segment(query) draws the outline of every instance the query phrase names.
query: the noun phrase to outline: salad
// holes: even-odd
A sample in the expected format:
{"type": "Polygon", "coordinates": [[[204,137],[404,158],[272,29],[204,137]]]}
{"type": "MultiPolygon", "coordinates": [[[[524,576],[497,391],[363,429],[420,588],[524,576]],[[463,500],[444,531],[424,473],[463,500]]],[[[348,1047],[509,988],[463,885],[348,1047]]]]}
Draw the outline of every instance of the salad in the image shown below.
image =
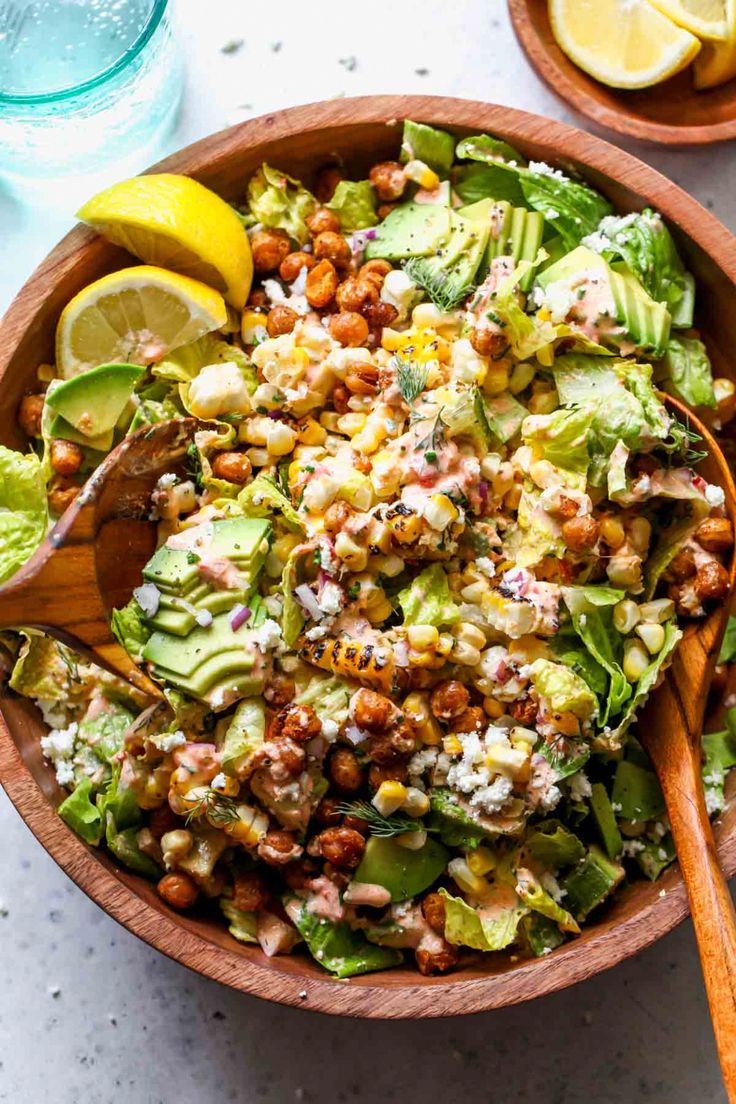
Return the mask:
{"type": "MultiPolygon", "coordinates": [[[[160,542],[128,604],[112,614],[113,634],[163,691],[155,702],[36,631],[1,637],[10,688],[36,702],[50,728],[41,745],[67,795],[58,813],[90,846],[106,846],[127,868],[156,881],[161,898],[173,909],[219,911],[233,936],[271,955],[305,951],[339,979],[413,960],[423,975],[451,970],[471,951],[542,956],[574,937],[626,880],[657,877],[675,858],[662,793],[636,734],[636,716],[671,660],[685,625],[725,599],[733,534],[721,491],[696,473],[699,440],[665,392],[725,423],[736,407],[732,383],[713,379],[707,352],[693,325],[695,285],[662,218],[652,209],[620,215],[588,184],[486,135],[463,138],[407,120],[398,160],[375,163],[366,179],[352,180],[338,161],[321,169],[310,186],[265,163],[246,183],[244,205],[234,208],[188,178],[151,175],[113,187],[82,208],[81,217],[148,263],[106,276],[69,303],[59,323],[56,364],[38,367],[39,390],[22,400],[18,420],[35,447],[28,455],[1,448],[0,580],[24,562],[106,453],[126,434],[176,416],[198,420],[186,467],[162,476],[151,499],[160,542]]],[[[736,715],[729,729],[704,738],[709,809],[723,808],[725,774],[736,762],[736,715]]],[[[736,633],[730,631],[723,658],[736,651],[736,633]]]]}

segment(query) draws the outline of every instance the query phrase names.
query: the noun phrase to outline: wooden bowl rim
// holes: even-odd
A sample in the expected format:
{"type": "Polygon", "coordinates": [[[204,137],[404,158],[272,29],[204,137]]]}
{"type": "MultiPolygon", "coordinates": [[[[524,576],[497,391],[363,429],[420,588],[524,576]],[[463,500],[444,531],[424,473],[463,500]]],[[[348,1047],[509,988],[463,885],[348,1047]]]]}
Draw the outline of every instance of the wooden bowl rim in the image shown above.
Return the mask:
{"type": "MultiPolygon", "coordinates": [[[[586,90],[585,81],[594,79],[570,62],[580,76],[580,81],[573,80],[543,42],[533,22],[527,14],[534,3],[546,3],[546,0],[508,0],[509,13],[516,36],[528,60],[538,75],[555,94],[570,105],[574,110],[590,119],[595,123],[623,135],[651,143],[672,146],[710,145],[736,138],[736,108],[733,118],[710,124],[686,125],[679,126],[672,124],[646,120],[626,110],[623,102],[620,110],[601,103],[586,90]]],[[[732,82],[736,90],[736,79],[732,82]]],[[[623,90],[610,89],[614,92],[623,90]]]]}
{"type": "MultiPolygon", "coordinates": [[[[139,897],[134,878],[88,847],[60,820],[23,759],[4,721],[0,716],[0,783],[36,838],[67,875],[99,906],[142,940],[200,974],[271,1001],[333,1014],[385,1019],[437,1017],[495,1009],[551,993],[605,970],[646,948],[681,922],[688,912],[686,892],[677,867],[671,868],[662,881],[666,894],[643,905],[633,916],[620,920],[603,919],[580,940],[566,944],[548,957],[505,966],[499,973],[465,980],[458,974],[391,984],[389,975],[375,974],[340,982],[328,977],[309,977],[237,954],[182,926],[174,914],[161,913],[139,897]]],[[[262,116],[198,141],[147,171],[187,172],[192,175],[228,156],[234,138],[245,147],[331,127],[379,123],[390,125],[404,117],[471,130],[498,132],[510,141],[526,141],[548,146],[551,158],[570,159],[629,189],[657,208],[705,251],[731,283],[736,285],[736,239],[712,214],[676,185],[633,156],[575,128],[533,114],[476,101],[428,96],[377,96],[321,102],[262,116]]],[[[25,283],[0,323],[0,385],[22,335],[33,325],[46,296],[42,289],[96,239],[94,232],[79,226],[65,236],[25,283]]],[[[719,855],[728,877],[736,873],[736,834],[735,830],[720,841],[719,855]]]]}

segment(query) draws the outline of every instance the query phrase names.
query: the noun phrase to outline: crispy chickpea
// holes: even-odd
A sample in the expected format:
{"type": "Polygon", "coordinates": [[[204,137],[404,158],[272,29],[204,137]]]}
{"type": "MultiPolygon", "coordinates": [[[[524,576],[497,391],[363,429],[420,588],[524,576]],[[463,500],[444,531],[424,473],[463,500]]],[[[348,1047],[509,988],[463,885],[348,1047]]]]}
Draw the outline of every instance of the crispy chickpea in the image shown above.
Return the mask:
{"type": "Polygon", "coordinates": [[[282,280],[287,283],[291,283],[298,278],[303,268],[311,269],[315,263],[315,259],[311,254],[300,251],[288,254],[282,262],[279,269],[279,275],[282,280]]]}
{"type": "Polygon", "coordinates": [[[445,905],[443,897],[438,892],[431,892],[421,901],[421,908],[425,919],[434,932],[444,936],[445,924],[445,905]]]}
{"type": "Polygon", "coordinates": [[[81,466],[84,458],[83,450],[78,444],[61,439],[54,439],[51,443],[50,457],[52,469],[62,476],[70,476],[76,474],[81,466]]]}
{"type": "Polygon", "coordinates": [[[343,311],[330,316],[329,330],[332,337],[342,345],[348,347],[355,347],[363,345],[369,337],[369,327],[367,321],[360,313],[348,311],[343,311]]]}
{"type": "Polygon", "coordinates": [[[181,820],[173,811],[167,802],[151,812],[148,823],[148,827],[155,839],[160,840],[166,833],[177,830],[181,827],[181,820]]]}
{"type": "Polygon", "coordinates": [[[407,184],[407,179],[403,165],[395,161],[385,161],[377,164],[370,170],[369,178],[375,189],[380,200],[384,202],[391,202],[399,199],[403,194],[407,184]]]}
{"type": "Polygon", "coordinates": [[[353,512],[349,505],[341,499],[331,505],[325,512],[324,521],[324,527],[326,532],[331,533],[336,533],[341,531],[352,516],[353,512]]]}
{"type": "Polygon", "coordinates": [[[535,721],[538,711],[538,703],[533,697],[527,697],[514,702],[509,705],[509,714],[522,725],[528,725],[535,721]]]}
{"type": "Polygon", "coordinates": [[[717,561],[712,561],[702,565],[697,571],[693,583],[694,590],[700,600],[719,600],[725,598],[729,588],[729,575],[725,567],[717,561]]]}
{"type": "Polygon", "coordinates": [[[329,775],[336,788],[344,793],[355,793],[360,789],[363,783],[363,772],[356,755],[349,747],[336,747],[332,753],[329,763],[329,775]]]}
{"type": "Polygon", "coordinates": [[[360,313],[369,305],[377,303],[379,298],[378,289],[372,281],[358,276],[348,276],[339,286],[336,293],[336,301],[340,309],[344,311],[356,311],[360,313]]]}
{"type": "Polygon", "coordinates": [[[338,811],[341,803],[337,798],[328,796],[323,798],[319,803],[315,811],[314,816],[315,821],[321,826],[330,827],[339,826],[342,821],[342,814],[338,811]]]}
{"type": "Polygon", "coordinates": [[[389,303],[380,300],[376,303],[367,305],[364,309],[363,314],[372,329],[381,329],[386,326],[390,326],[398,318],[398,311],[396,307],[389,303]]]}
{"type": "Polygon", "coordinates": [[[334,165],[332,166],[326,166],[320,170],[316,178],[314,194],[320,203],[327,203],[332,199],[338,184],[344,179],[344,175],[340,168],[334,165]]]}
{"type": "Polygon", "coordinates": [[[279,740],[277,764],[272,764],[270,759],[266,758],[266,763],[272,765],[272,769],[278,770],[279,775],[294,776],[298,775],[303,769],[306,757],[304,749],[293,739],[281,735],[277,724],[269,729],[269,740],[279,740]]]}
{"type": "Polygon", "coordinates": [[[367,822],[357,815],[345,815],[342,820],[342,826],[356,831],[365,836],[369,834],[370,828],[367,822]]]}
{"type": "Polygon", "coordinates": [[[725,518],[711,517],[703,521],[695,532],[695,540],[707,551],[714,553],[725,552],[733,546],[733,528],[730,521],[725,518]]]}
{"type": "Polygon", "coordinates": [[[394,706],[389,698],[375,691],[363,688],[357,691],[352,701],[352,709],[353,719],[358,727],[374,733],[383,733],[389,728],[394,712],[394,706]]]}
{"type": "Polygon", "coordinates": [[[278,229],[263,229],[255,232],[251,238],[251,247],[255,271],[259,273],[269,273],[278,269],[282,262],[291,251],[289,238],[285,231],[278,229]]]}
{"type": "Polygon", "coordinates": [[[378,389],[379,371],[373,364],[357,364],[346,373],[345,384],[350,393],[361,395],[375,395],[378,389]]]}
{"type": "Polygon", "coordinates": [[[179,872],[165,875],[158,883],[157,888],[159,894],[166,903],[177,910],[185,910],[193,907],[198,895],[198,888],[194,881],[186,874],[179,872]]]}
{"type": "Polygon", "coordinates": [[[17,414],[17,422],[22,431],[29,437],[37,437],[41,435],[41,422],[44,403],[44,396],[40,394],[29,394],[22,397],[17,414]]]}
{"type": "Polygon", "coordinates": [[[330,260],[325,259],[316,264],[307,275],[305,295],[311,306],[317,309],[325,308],[334,298],[339,282],[335,267],[330,260]]]}
{"type": "Polygon", "coordinates": [[[449,722],[449,726],[450,731],[455,732],[466,733],[479,731],[487,727],[487,718],[485,712],[482,707],[476,706],[469,706],[458,716],[452,718],[449,722]]]}
{"type": "Polygon", "coordinates": [[[416,748],[416,734],[413,727],[405,720],[389,731],[373,733],[366,743],[368,754],[373,761],[382,764],[388,764],[412,754],[416,748]]]}
{"type": "Polygon", "coordinates": [[[502,355],[509,343],[503,333],[495,331],[489,327],[475,327],[471,332],[469,339],[474,350],[481,356],[496,357],[502,355]]]}
{"type": "Polygon", "coordinates": [[[264,697],[269,704],[278,708],[284,707],[293,700],[296,692],[296,686],[294,680],[288,676],[283,674],[274,673],[270,676],[264,691],[264,697]]]}
{"type": "Polygon", "coordinates": [[[219,451],[213,458],[211,464],[212,472],[215,477],[232,483],[241,485],[246,483],[250,477],[252,470],[252,465],[244,451],[219,451]]]}
{"type": "Polygon", "coordinates": [[[665,576],[668,579],[680,584],[685,582],[695,574],[697,569],[696,565],[694,552],[692,548],[686,547],[680,550],[674,557],[668,566],[665,576]]]}
{"type": "Polygon", "coordinates": [[[340,221],[336,214],[325,207],[317,209],[313,214],[306,219],[306,223],[310,233],[314,238],[323,233],[338,233],[340,229],[340,221]]]}
{"type": "Polygon", "coordinates": [[[415,956],[418,969],[423,976],[427,976],[433,973],[440,973],[448,971],[458,964],[460,956],[458,948],[451,944],[446,943],[441,951],[432,951],[420,947],[416,949],[415,956]]]}
{"type": "Polygon", "coordinates": [[[431,696],[430,703],[432,714],[442,720],[448,720],[461,714],[467,709],[470,700],[467,688],[460,682],[456,680],[448,680],[438,684],[431,696]]]}
{"type": "Polygon", "coordinates": [[[561,530],[562,536],[568,548],[574,552],[581,552],[591,549],[597,543],[599,536],[599,523],[590,515],[571,517],[563,523],[561,530]]]}
{"type": "Polygon", "coordinates": [[[340,826],[328,828],[321,832],[318,837],[320,852],[324,858],[338,868],[348,870],[355,869],[359,864],[365,849],[365,839],[361,834],[353,829],[340,826]]]}
{"type": "Polygon", "coordinates": [[[350,393],[344,384],[338,384],[333,388],[332,399],[332,404],[335,410],[339,414],[348,413],[350,409],[349,405],[350,393]]]}
{"type": "Polygon", "coordinates": [[[298,842],[294,833],[281,829],[274,829],[267,832],[258,845],[258,855],[262,860],[270,865],[281,866],[299,859],[303,853],[303,848],[298,842]]]}
{"type": "Polygon", "coordinates": [[[390,262],[384,259],[374,259],[364,263],[361,267],[358,274],[360,278],[370,280],[379,291],[382,286],[386,276],[392,270],[392,266],[390,262]]]}
{"type": "Polygon", "coordinates": [[[322,725],[315,711],[309,705],[293,705],[286,708],[282,731],[282,738],[292,740],[296,743],[306,743],[322,734],[322,725]]]}
{"type": "Polygon", "coordinates": [[[314,863],[307,859],[301,859],[286,864],[281,872],[285,882],[290,889],[298,890],[306,888],[311,880],[317,876],[317,871],[314,863]]]}
{"type": "Polygon", "coordinates": [[[268,298],[265,292],[262,289],[259,288],[251,290],[248,300],[248,306],[258,310],[267,308],[268,298]]]}
{"type": "Polygon", "coordinates": [[[554,507],[551,507],[549,512],[562,519],[571,519],[576,517],[578,513],[578,503],[573,499],[567,495],[561,494],[558,501],[554,507]]]}
{"type": "Polygon", "coordinates": [[[337,886],[339,890],[344,891],[350,883],[351,878],[350,873],[346,870],[341,870],[332,863],[325,861],[323,867],[322,874],[337,886]]]}
{"type": "Polygon", "coordinates": [[[269,310],[266,320],[266,325],[267,331],[270,337],[276,337],[286,334],[291,333],[299,319],[298,314],[291,308],[285,305],[278,305],[269,310]]]}
{"type": "Polygon", "coordinates": [[[340,234],[334,231],[323,231],[315,237],[313,245],[315,258],[319,260],[328,259],[338,269],[345,269],[350,265],[352,254],[350,246],[345,238],[340,234]]]}
{"type": "Polygon", "coordinates": [[[368,784],[371,789],[377,790],[384,781],[396,781],[404,783],[408,777],[408,769],[406,763],[399,760],[393,762],[381,764],[377,763],[372,763],[369,768],[368,777],[368,784]]]}
{"type": "Polygon", "coordinates": [[[59,516],[70,506],[77,496],[81,488],[75,484],[62,480],[52,486],[49,492],[48,499],[49,507],[52,513],[59,516]]]}
{"type": "Polygon", "coordinates": [[[249,912],[257,911],[265,907],[269,900],[270,895],[263,878],[257,871],[237,871],[234,878],[232,903],[236,909],[249,912]]]}

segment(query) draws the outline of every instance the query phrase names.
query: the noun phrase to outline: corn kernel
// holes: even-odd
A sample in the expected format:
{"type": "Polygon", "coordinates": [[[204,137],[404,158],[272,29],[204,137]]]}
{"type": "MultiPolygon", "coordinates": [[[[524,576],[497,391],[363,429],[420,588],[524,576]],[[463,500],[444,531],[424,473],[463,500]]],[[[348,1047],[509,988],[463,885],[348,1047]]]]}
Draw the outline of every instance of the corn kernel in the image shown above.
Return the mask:
{"type": "Polygon", "coordinates": [[[467,585],[461,589],[461,595],[465,601],[476,604],[480,603],[484,595],[489,589],[489,583],[484,578],[467,585]]]}
{"type": "MultiPolygon", "coordinates": [[[[41,363],[37,368],[36,372],[39,382],[44,383],[48,383],[56,378],[56,371],[53,365],[46,363],[41,363]]],[[[722,382],[730,382],[728,381],[719,381],[722,382]]]]}
{"type": "Polygon", "coordinates": [[[431,625],[412,625],[407,628],[407,635],[410,645],[414,648],[421,651],[431,649],[435,647],[439,639],[439,632],[437,628],[431,625]]]}
{"type": "Polygon", "coordinates": [[[479,648],[460,640],[456,640],[449,656],[453,662],[462,666],[475,667],[481,662],[481,653],[479,648]]]}
{"type": "Polygon", "coordinates": [[[486,648],[486,638],[484,632],[477,626],[471,622],[464,621],[459,623],[454,632],[456,639],[479,650],[486,648]]]}
{"type": "Polygon", "coordinates": [[[420,160],[414,159],[406,163],[404,167],[404,172],[407,179],[412,181],[428,191],[434,191],[439,187],[440,181],[439,176],[427,164],[420,160]]]}
{"type": "Polygon", "coordinates": [[[282,422],[272,422],[267,436],[266,447],[269,454],[279,457],[286,455],[292,451],[297,439],[297,435],[294,429],[282,422]]]}
{"type": "Polygon", "coordinates": [[[491,363],[488,368],[483,383],[482,388],[484,393],[491,397],[501,394],[508,388],[509,382],[509,369],[508,365],[491,363]]]}
{"type": "Polygon", "coordinates": [[[713,380],[713,389],[716,402],[719,403],[733,398],[736,393],[736,384],[728,378],[720,377],[713,380]]]}
{"type": "Polygon", "coordinates": [[[403,560],[398,556],[392,553],[384,556],[375,556],[371,557],[370,564],[371,569],[383,575],[387,578],[394,578],[400,574],[404,569],[405,565],[403,560]]]}
{"type": "Polygon", "coordinates": [[[644,553],[648,550],[652,533],[652,527],[648,519],[642,516],[638,516],[632,520],[629,526],[629,537],[632,545],[635,550],[640,553],[644,553]]]}
{"type": "Polygon", "coordinates": [[[401,348],[404,340],[404,335],[398,331],[394,330],[389,327],[384,327],[381,339],[381,344],[384,349],[390,352],[396,352],[401,348]]]}
{"type": "Polygon", "coordinates": [[[327,435],[326,429],[319,424],[313,417],[309,416],[299,425],[299,440],[306,445],[321,445],[325,442],[327,435]]]}
{"type": "Polygon", "coordinates": [[[350,413],[339,416],[336,425],[339,432],[349,437],[353,437],[363,429],[366,423],[366,415],[361,413],[350,413]]]}
{"type": "Polygon", "coordinates": [[[336,555],[354,572],[364,571],[367,565],[368,555],[367,550],[359,545],[348,533],[343,531],[337,534],[334,547],[336,555]]]}
{"type": "Polygon", "coordinates": [[[473,873],[465,859],[457,858],[450,861],[447,868],[448,873],[457,884],[461,890],[474,896],[482,896],[489,890],[488,882],[483,878],[473,873]]]}
{"type": "Polygon", "coordinates": [[[559,399],[556,390],[552,390],[539,393],[531,396],[528,403],[528,408],[531,414],[540,415],[549,414],[556,410],[559,405],[559,399]]]}
{"type": "Polygon", "coordinates": [[[253,467],[264,467],[271,463],[271,457],[266,449],[257,447],[253,447],[246,450],[246,455],[250,461],[253,467]]]}
{"type": "Polygon", "coordinates": [[[674,615],[675,609],[674,602],[668,598],[662,598],[640,604],[639,611],[642,621],[662,624],[668,620],[674,615]]]}
{"type": "Polygon", "coordinates": [[[339,496],[358,511],[365,512],[373,505],[373,491],[371,483],[367,476],[357,471],[353,471],[349,479],[339,487],[339,496]]]}
{"type": "Polygon", "coordinates": [[[389,816],[400,809],[407,797],[407,787],[397,781],[389,780],[382,782],[372,800],[373,805],[383,816],[389,816]]]}
{"type": "Polygon", "coordinates": [[[510,730],[509,737],[512,745],[516,747],[520,745],[526,746],[527,750],[532,749],[536,744],[539,738],[536,731],[522,726],[515,726],[510,730]]]}
{"type": "Polygon", "coordinates": [[[627,680],[631,683],[638,682],[644,672],[650,664],[649,654],[643,644],[638,641],[631,639],[625,642],[625,646],[623,665],[623,670],[627,680]]]}
{"type": "Polygon", "coordinates": [[[639,606],[633,601],[629,599],[624,599],[615,605],[613,612],[613,623],[618,632],[624,635],[630,633],[640,620],[641,614],[639,606]]]}
{"type": "Polygon", "coordinates": [[[192,833],[185,829],[176,829],[166,833],[161,837],[160,844],[162,849],[164,865],[167,870],[173,869],[177,862],[188,854],[193,846],[194,838],[192,833]]]}
{"type": "Polygon", "coordinates": [[[644,644],[650,655],[656,655],[663,647],[665,640],[665,632],[663,626],[660,624],[648,622],[643,622],[636,626],[636,632],[644,644]]]}
{"type": "Polygon", "coordinates": [[[331,433],[339,432],[339,424],[341,416],[333,411],[323,411],[319,417],[319,423],[324,429],[331,433]]]}
{"type": "Polygon", "coordinates": [[[451,652],[456,642],[450,633],[441,633],[437,642],[436,649],[439,655],[448,656],[451,652]]]}
{"type": "Polygon", "coordinates": [[[492,697],[488,696],[483,699],[483,708],[487,715],[492,719],[497,719],[504,715],[505,711],[504,705],[492,697]]]}
{"type": "Polygon", "coordinates": [[[458,509],[446,494],[434,494],[429,497],[424,508],[424,516],[431,527],[436,530],[443,531],[459,517],[458,509]]]}
{"type": "Polygon", "coordinates": [[[430,802],[426,793],[416,787],[407,787],[407,795],[401,807],[402,811],[413,817],[420,817],[424,816],[429,812],[430,802]]]}
{"type": "Polygon", "coordinates": [[[616,549],[622,546],[625,540],[625,533],[623,525],[618,517],[607,516],[602,519],[600,523],[600,534],[602,538],[611,548],[616,549]]]}
{"type": "Polygon", "coordinates": [[[522,494],[522,487],[520,484],[516,484],[503,496],[503,503],[506,508],[513,511],[517,510],[519,506],[522,494]]]}
{"type": "Polygon", "coordinates": [[[449,755],[458,755],[462,754],[463,746],[461,742],[457,736],[453,734],[448,734],[443,739],[442,744],[444,752],[449,755]]]}
{"type": "Polygon", "coordinates": [[[222,825],[222,829],[225,833],[244,845],[248,847],[255,847],[268,830],[269,824],[268,816],[250,805],[241,804],[236,807],[238,819],[222,825]]]}
{"type": "Polygon", "coordinates": [[[384,597],[381,601],[376,603],[366,610],[366,615],[371,624],[378,625],[387,619],[393,613],[393,607],[388,598],[384,597]]]}
{"type": "Polygon", "coordinates": [[[388,518],[387,523],[391,530],[393,539],[400,543],[408,544],[413,542],[421,535],[423,528],[422,520],[416,513],[412,512],[411,514],[399,514],[388,518]]]}
{"type": "Polygon", "coordinates": [[[241,321],[241,337],[245,345],[255,345],[259,343],[267,337],[266,316],[263,312],[247,309],[243,313],[241,321]]]}
{"type": "Polygon", "coordinates": [[[606,572],[609,580],[613,586],[622,588],[637,592],[641,589],[642,561],[636,554],[615,556],[611,557],[606,568],[606,572]]]}
{"type": "Polygon", "coordinates": [[[429,327],[436,329],[443,326],[449,326],[455,328],[458,324],[458,319],[454,314],[442,312],[438,307],[431,303],[420,303],[412,310],[412,326],[424,328],[429,327]]]}
{"type": "Polygon", "coordinates": [[[519,363],[514,366],[509,379],[509,390],[515,395],[526,389],[533,380],[535,373],[535,367],[533,363],[528,361],[519,363]]]}
{"type": "Polygon", "coordinates": [[[496,866],[496,857],[492,851],[487,847],[481,845],[472,850],[465,853],[465,859],[468,866],[473,874],[482,877],[492,871],[496,866]]]}

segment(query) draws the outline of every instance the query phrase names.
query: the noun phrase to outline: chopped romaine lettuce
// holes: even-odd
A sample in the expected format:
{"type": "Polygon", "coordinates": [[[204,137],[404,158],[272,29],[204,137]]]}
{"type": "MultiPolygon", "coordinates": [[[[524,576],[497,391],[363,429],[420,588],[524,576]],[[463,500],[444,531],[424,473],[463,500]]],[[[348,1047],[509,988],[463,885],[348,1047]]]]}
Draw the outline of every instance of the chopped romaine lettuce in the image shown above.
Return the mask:
{"type": "Polygon", "coordinates": [[[265,163],[251,178],[248,185],[248,202],[250,211],[256,222],[266,227],[282,229],[301,245],[308,243],[311,237],[305,220],[318,208],[317,199],[297,180],[265,163]]]}
{"type": "Polygon", "coordinates": [[[332,198],[327,205],[329,209],[336,213],[340,221],[340,227],[343,233],[369,228],[376,225],[378,221],[376,213],[376,194],[369,180],[355,182],[344,180],[339,182],[332,198]]]}
{"type": "Polygon", "coordinates": [[[57,809],[59,816],[86,842],[91,845],[96,846],[100,843],[103,832],[103,825],[101,813],[94,801],[93,787],[90,779],[85,777],[57,809]]]}
{"type": "Polygon", "coordinates": [[[221,754],[223,772],[236,777],[246,770],[252,757],[264,742],[266,723],[264,702],[261,698],[243,699],[238,705],[225,733],[221,754]]]}
{"type": "Polygon", "coordinates": [[[595,716],[598,706],[596,697],[586,682],[569,667],[543,659],[538,659],[530,666],[530,678],[539,695],[548,701],[553,713],[572,712],[585,722],[595,716]]]}
{"type": "Polygon", "coordinates": [[[609,587],[590,586],[586,587],[562,587],[563,599],[570,613],[574,629],[590,655],[609,675],[609,685],[599,720],[600,725],[607,725],[611,718],[617,716],[632,694],[631,687],[623,672],[621,664],[623,653],[621,637],[613,625],[612,607],[625,596],[623,592],[609,587]]]}
{"type": "Polygon", "coordinates": [[[422,571],[407,587],[399,592],[398,600],[403,612],[405,625],[432,625],[438,627],[450,625],[457,621],[460,615],[458,606],[452,600],[446,573],[440,563],[433,563],[422,571]]]}
{"type": "Polygon", "coordinates": [[[303,938],[310,952],[319,965],[340,979],[391,967],[401,964],[403,957],[399,950],[387,947],[380,947],[368,941],[361,931],[352,930],[345,921],[335,922],[320,918],[310,911],[306,903],[292,897],[286,900],[287,912],[303,938]]]}
{"type": "Polygon", "coordinates": [[[27,561],[45,536],[48,520],[45,480],[42,463],[34,453],[25,455],[0,445],[0,582],[7,580],[27,561]]]}
{"type": "Polygon", "coordinates": [[[656,683],[662,670],[667,666],[671,655],[683,634],[674,620],[670,620],[664,625],[665,635],[665,642],[659,653],[654,657],[635,685],[632,696],[628,702],[621,718],[613,731],[607,734],[607,739],[611,749],[621,745],[622,739],[635,717],[637,711],[644,702],[656,683]]]}
{"type": "Polygon", "coordinates": [[[721,814],[725,805],[724,789],[726,776],[729,770],[736,766],[736,710],[730,709],[727,715],[727,726],[725,730],[702,735],[704,760],[702,771],[708,813],[712,815],[721,814]]]}
{"type": "Polygon", "coordinates": [[[422,161],[443,177],[447,176],[452,166],[455,155],[455,138],[449,133],[422,123],[404,120],[400,159],[404,163],[414,160],[422,161]]]}
{"type": "Polygon", "coordinates": [[[546,415],[531,415],[526,418],[522,426],[522,436],[526,442],[539,446],[545,459],[557,467],[583,475],[587,472],[590,462],[589,442],[592,422],[596,412],[595,404],[588,403],[573,409],[560,409],[546,415]]]}
{"type": "Polygon", "coordinates": [[[231,935],[240,942],[253,943],[258,943],[257,934],[257,913],[245,911],[236,908],[231,899],[223,896],[219,898],[220,909],[228,922],[228,929],[231,935]]]}
{"type": "Polygon", "coordinates": [[[729,663],[733,663],[736,659],[736,616],[730,616],[728,620],[718,659],[718,664],[729,663]]]}
{"type": "Polygon", "coordinates": [[[113,610],[111,616],[111,628],[114,636],[135,662],[141,662],[143,658],[143,651],[151,635],[151,631],[146,624],[143,616],[143,612],[135,599],[131,598],[129,602],[122,608],[113,610]]]}
{"type": "Polygon", "coordinates": [[[570,914],[546,891],[532,872],[525,868],[518,868],[516,872],[517,882],[516,891],[521,900],[533,911],[537,912],[558,924],[562,931],[575,933],[579,933],[580,927],[570,914]]]}
{"type": "Polygon", "coordinates": [[[616,822],[616,816],[605,786],[599,782],[595,782],[591,788],[590,806],[606,852],[610,859],[617,859],[621,853],[623,844],[621,835],[616,822]]]}
{"type": "Polygon", "coordinates": [[[275,480],[271,475],[261,472],[238,493],[238,503],[246,517],[270,517],[275,513],[281,517],[288,528],[297,533],[304,532],[304,522],[287,497],[278,486],[275,480]]]}
{"type": "Polygon", "coordinates": [[[535,859],[553,871],[577,863],[585,855],[585,849],[578,837],[557,820],[549,820],[538,823],[525,839],[525,844],[535,859]]]}
{"type": "Polygon", "coordinates": [[[341,727],[348,718],[351,690],[349,684],[339,677],[332,677],[322,674],[315,674],[310,680],[306,687],[297,694],[293,702],[298,705],[308,705],[313,708],[320,720],[334,726],[341,727]]]}
{"type": "Polygon", "coordinates": [[[459,161],[467,159],[489,164],[504,163],[512,163],[519,166],[526,167],[527,163],[521,154],[505,141],[485,134],[463,138],[457,145],[456,156],[459,161]]]}
{"type": "Polygon", "coordinates": [[[474,908],[461,898],[452,896],[442,887],[439,891],[444,900],[445,908],[445,937],[449,943],[484,951],[497,951],[506,947],[515,940],[520,919],[528,909],[520,905],[499,909],[474,908]]]}
{"type": "Polygon", "coordinates": [[[599,848],[593,844],[583,860],[573,867],[561,884],[566,893],[565,901],[575,919],[580,922],[611,893],[625,878],[625,870],[620,864],[609,860],[599,848]]]}
{"type": "Polygon", "coordinates": [[[664,384],[666,388],[689,405],[712,407],[716,406],[711,365],[704,343],[697,338],[671,335],[664,360],[667,377],[664,384]]]}
{"type": "Polygon", "coordinates": [[[67,700],[72,683],[79,682],[76,655],[64,645],[52,638],[35,633],[28,633],[14,666],[9,683],[10,688],[24,696],[49,702],[62,702],[67,700]]]}
{"type": "Polygon", "coordinates": [[[219,363],[235,363],[240,369],[251,391],[258,385],[255,371],[244,351],[237,346],[226,341],[219,334],[209,333],[197,340],[169,352],[165,358],[152,367],[152,373],[161,379],[183,384],[190,383],[204,367],[219,363]]]}
{"type": "Polygon", "coordinates": [[[92,717],[85,717],[79,724],[79,738],[94,750],[97,757],[110,765],[123,746],[123,736],[134,719],[133,714],[117,702],[106,700],[102,709],[95,711],[92,717]]]}

